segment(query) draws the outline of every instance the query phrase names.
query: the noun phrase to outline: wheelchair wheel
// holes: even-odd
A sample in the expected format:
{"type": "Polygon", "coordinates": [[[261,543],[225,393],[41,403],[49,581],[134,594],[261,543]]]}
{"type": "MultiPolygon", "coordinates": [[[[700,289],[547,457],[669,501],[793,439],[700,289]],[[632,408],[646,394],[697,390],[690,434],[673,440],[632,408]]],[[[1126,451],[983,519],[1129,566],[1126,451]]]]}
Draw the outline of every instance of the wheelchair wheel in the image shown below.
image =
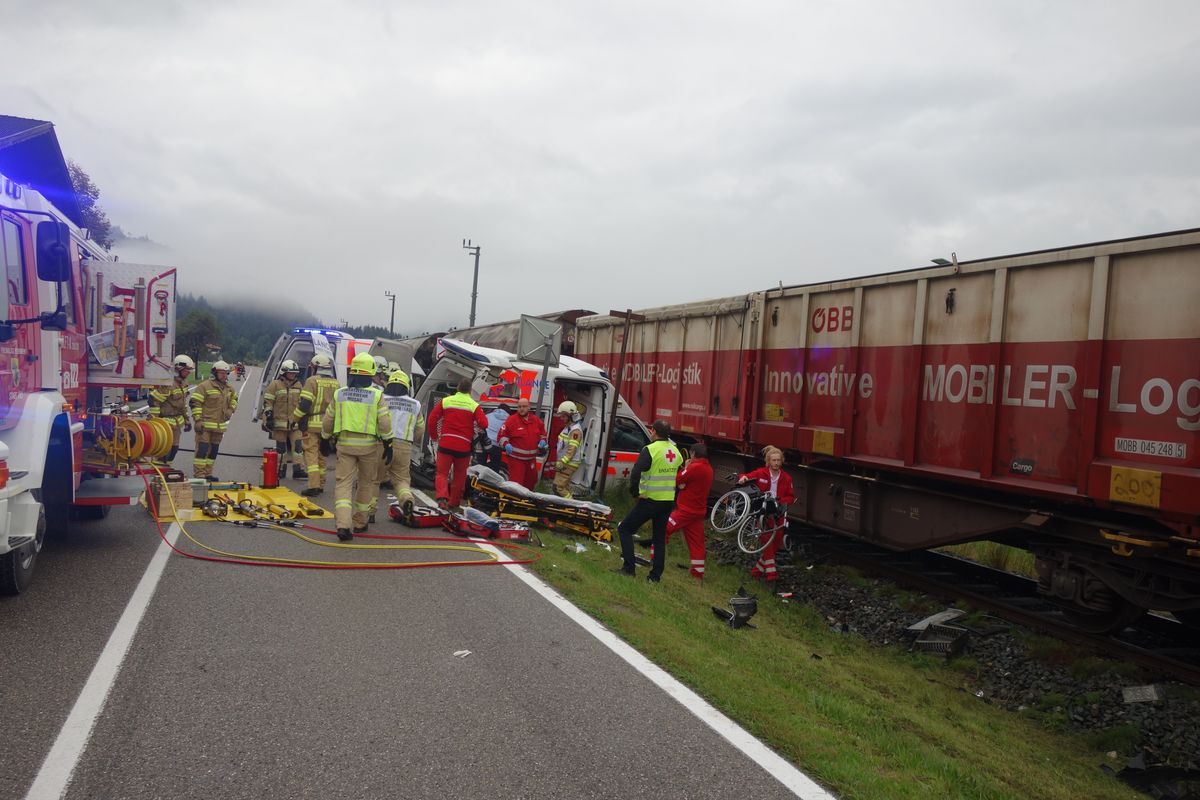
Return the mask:
{"type": "Polygon", "coordinates": [[[717,533],[728,533],[742,526],[749,516],[750,506],[750,500],[745,492],[735,489],[727,492],[718,499],[714,505],[710,514],[710,522],[717,533]]]}
{"type": "Polygon", "coordinates": [[[772,520],[760,515],[755,515],[746,520],[738,532],[738,547],[747,554],[757,554],[766,548],[776,536],[780,535],[782,526],[774,524],[772,520]]]}

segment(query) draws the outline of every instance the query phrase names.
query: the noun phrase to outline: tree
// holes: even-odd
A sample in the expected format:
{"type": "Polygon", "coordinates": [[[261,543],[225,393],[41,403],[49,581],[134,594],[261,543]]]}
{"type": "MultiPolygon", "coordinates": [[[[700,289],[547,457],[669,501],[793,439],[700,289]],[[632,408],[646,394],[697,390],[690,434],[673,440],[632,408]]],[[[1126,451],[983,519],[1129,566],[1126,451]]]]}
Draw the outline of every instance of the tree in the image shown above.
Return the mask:
{"type": "Polygon", "coordinates": [[[223,335],[221,327],[213,313],[206,308],[194,308],[186,313],[177,323],[176,342],[176,354],[189,354],[197,361],[206,360],[208,354],[207,345],[220,345],[223,335]]]}
{"type": "Polygon", "coordinates": [[[83,226],[89,230],[92,239],[106,250],[110,250],[113,243],[113,227],[105,212],[98,204],[100,191],[86,171],[78,164],[72,160],[68,160],[68,168],[73,187],[76,193],[82,216],[83,226]]]}

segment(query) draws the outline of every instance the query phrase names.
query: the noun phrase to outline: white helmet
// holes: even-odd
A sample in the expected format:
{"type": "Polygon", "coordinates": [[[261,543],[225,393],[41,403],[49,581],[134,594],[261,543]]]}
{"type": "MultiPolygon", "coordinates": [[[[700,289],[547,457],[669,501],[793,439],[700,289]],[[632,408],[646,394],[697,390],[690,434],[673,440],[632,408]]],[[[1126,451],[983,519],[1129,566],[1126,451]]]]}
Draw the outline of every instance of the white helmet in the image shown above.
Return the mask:
{"type": "Polygon", "coordinates": [[[312,358],[310,362],[310,366],[319,371],[332,369],[333,365],[333,360],[328,354],[322,353],[317,353],[312,358]]]}
{"type": "Polygon", "coordinates": [[[565,400],[557,407],[557,413],[573,415],[578,413],[577,406],[571,401],[565,400]]]}
{"type": "Polygon", "coordinates": [[[397,371],[403,371],[399,364],[393,361],[388,361],[386,371],[389,376],[393,373],[397,371]]]}
{"type": "Polygon", "coordinates": [[[295,372],[299,372],[299,366],[294,360],[288,359],[281,364],[280,371],[282,373],[295,372]]]}
{"type": "Polygon", "coordinates": [[[177,370],[184,368],[191,370],[195,370],[195,365],[193,361],[189,356],[180,353],[173,361],[173,367],[177,370]]]}
{"type": "Polygon", "coordinates": [[[376,374],[382,375],[386,375],[388,371],[388,362],[386,358],[378,355],[373,357],[376,369],[376,374]]]}
{"type": "Polygon", "coordinates": [[[222,360],[218,360],[212,364],[211,370],[214,374],[219,371],[223,371],[227,373],[231,370],[231,366],[226,362],[222,360]]]}

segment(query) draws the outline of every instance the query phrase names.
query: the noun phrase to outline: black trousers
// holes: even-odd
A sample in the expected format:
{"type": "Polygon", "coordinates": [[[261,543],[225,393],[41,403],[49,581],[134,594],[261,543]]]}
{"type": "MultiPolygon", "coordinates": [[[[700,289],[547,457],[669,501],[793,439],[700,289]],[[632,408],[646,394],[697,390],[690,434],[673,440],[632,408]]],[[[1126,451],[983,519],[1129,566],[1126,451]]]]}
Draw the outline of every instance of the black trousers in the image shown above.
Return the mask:
{"type": "Polygon", "coordinates": [[[668,519],[674,505],[673,501],[663,500],[652,500],[643,498],[638,500],[634,507],[618,526],[618,531],[624,568],[628,571],[633,571],[635,566],[633,537],[646,521],[652,521],[653,560],[649,578],[654,579],[660,578],[664,569],[666,547],[665,542],[668,519]]]}

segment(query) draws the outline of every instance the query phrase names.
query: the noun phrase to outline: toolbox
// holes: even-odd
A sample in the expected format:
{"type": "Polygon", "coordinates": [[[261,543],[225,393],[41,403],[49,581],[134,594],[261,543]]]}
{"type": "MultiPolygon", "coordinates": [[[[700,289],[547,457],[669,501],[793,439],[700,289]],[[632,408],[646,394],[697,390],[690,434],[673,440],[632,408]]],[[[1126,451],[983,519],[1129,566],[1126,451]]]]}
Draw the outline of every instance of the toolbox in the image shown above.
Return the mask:
{"type": "Polygon", "coordinates": [[[193,505],[193,492],[190,483],[186,480],[165,480],[157,477],[151,480],[151,491],[155,502],[151,514],[156,508],[158,517],[163,518],[173,516],[173,509],[190,510],[193,505]]]}

